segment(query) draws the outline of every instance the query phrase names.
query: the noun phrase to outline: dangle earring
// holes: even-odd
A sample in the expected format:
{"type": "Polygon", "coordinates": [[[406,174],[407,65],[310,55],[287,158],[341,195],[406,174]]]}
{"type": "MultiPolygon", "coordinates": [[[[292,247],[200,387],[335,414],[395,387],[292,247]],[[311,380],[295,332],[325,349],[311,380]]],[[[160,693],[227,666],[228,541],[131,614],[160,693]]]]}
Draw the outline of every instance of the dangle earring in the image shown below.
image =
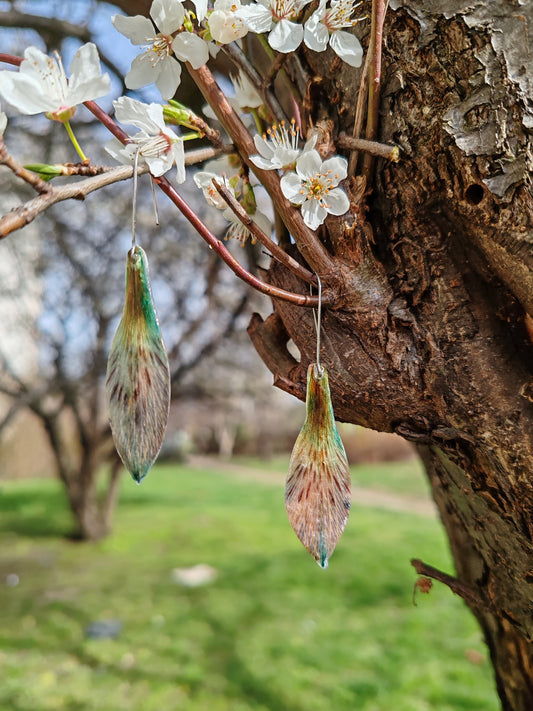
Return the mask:
{"type": "Polygon", "coordinates": [[[317,337],[316,362],[309,365],[307,376],[306,419],[292,451],[285,491],[285,504],[290,524],[300,540],[322,568],[326,568],[337,543],[345,528],[350,508],[350,473],[344,448],[335,423],[326,369],[320,364],[321,282],[318,276],[318,310],[315,322],[317,337]]]}
{"type": "Polygon", "coordinates": [[[106,391],[111,429],[116,449],[126,467],[137,483],[141,482],[153,464],[160,450],[167,424],[170,402],[170,374],[167,354],[162,338],[153,300],[149,276],[147,256],[142,248],[136,244],[136,217],[138,149],[134,161],[132,220],[132,246],[127,256],[125,302],[122,317],[112,342],[107,366],[106,391]]]}

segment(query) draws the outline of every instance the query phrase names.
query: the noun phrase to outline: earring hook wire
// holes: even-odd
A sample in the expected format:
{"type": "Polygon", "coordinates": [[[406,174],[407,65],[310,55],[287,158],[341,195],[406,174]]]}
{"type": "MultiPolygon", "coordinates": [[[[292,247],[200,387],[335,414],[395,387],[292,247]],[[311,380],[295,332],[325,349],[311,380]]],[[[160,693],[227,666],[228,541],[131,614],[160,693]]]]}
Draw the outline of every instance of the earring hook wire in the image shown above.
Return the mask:
{"type": "Polygon", "coordinates": [[[133,179],[133,187],[132,210],[132,249],[136,248],[136,218],[137,198],[138,176],[138,162],[139,154],[141,146],[138,144],[135,154],[134,158],[133,179]]]}
{"type": "MultiPolygon", "coordinates": [[[[316,310],[313,309],[313,315],[316,333],[316,364],[319,375],[323,374],[323,368],[320,363],[321,332],[321,323],[322,301],[322,285],[320,277],[315,273],[318,284],[318,306],[316,310]]],[[[312,293],[312,285],[310,288],[312,293]]]]}

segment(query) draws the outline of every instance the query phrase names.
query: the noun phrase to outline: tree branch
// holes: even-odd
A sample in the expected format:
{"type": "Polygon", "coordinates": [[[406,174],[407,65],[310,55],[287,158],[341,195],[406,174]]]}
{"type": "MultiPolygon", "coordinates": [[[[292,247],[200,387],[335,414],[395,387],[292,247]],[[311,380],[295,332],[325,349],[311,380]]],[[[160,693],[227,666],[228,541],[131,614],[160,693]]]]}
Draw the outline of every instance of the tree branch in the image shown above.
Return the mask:
{"type": "Polygon", "coordinates": [[[50,192],[52,188],[50,184],[41,179],[39,176],[25,168],[20,164],[10,155],[2,138],[0,138],[0,165],[4,165],[12,171],[17,176],[33,187],[36,191],[42,194],[50,192]]]}
{"type": "Polygon", "coordinates": [[[296,274],[309,283],[316,285],[318,284],[316,277],[313,273],[304,267],[292,257],[288,254],[263,231],[224,185],[219,183],[213,178],[213,184],[218,192],[241,222],[259,242],[269,250],[272,256],[296,274]]]}
{"type": "MultiPolygon", "coordinates": [[[[69,199],[83,199],[89,194],[103,187],[133,177],[133,167],[127,166],[121,166],[103,174],[78,182],[55,188],[34,198],[0,218],[0,240],[14,231],[21,228],[30,223],[40,214],[56,203],[69,199]]],[[[139,166],[139,174],[147,172],[148,166],[139,166]]]]}
{"type": "Polygon", "coordinates": [[[260,169],[250,161],[250,155],[257,153],[253,139],[239,117],[216,82],[211,72],[205,65],[195,71],[188,62],[187,67],[193,79],[206,99],[229,134],[242,157],[254,172],[269,194],[281,216],[295,240],[301,254],[314,271],[322,277],[335,271],[335,262],[313,232],[305,225],[300,211],[294,208],[281,192],[280,179],[276,172],[260,169]]]}
{"type": "Polygon", "coordinates": [[[495,612],[494,606],[488,601],[480,597],[476,590],[458,579],[443,572],[425,563],[419,559],[412,559],[411,564],[415,569],[418,574],[434,579],[446,585],[456,594],[465,600],[468,604],[487,609],[495,612]]]}
{"type": "MultiPolygon", "coordinates": [[[[366,132],[366,138],[369,142],[376,139],[379,117],[381,82],[382,49],[383,35],[383,27],[388,4],[388,0],[373,0],[372,5],[372,14],[371,37],[369,52],[371,56],[371,74],[368,93],[368,110],[366,132]]],[[[363,165],[363,173],[366,177],[368,184],[373,163],[372,155],[366,154],[363,165]]]]}
{"type": "Polygon", "coordinates": [[[385,158],[393,162],[398,162],[400,157],[400,152],[398,146],[385,144],[378,142],[353,137],[348,135],[344,132],[340,132],[337,144],[339,148],[350,150],[363,151],[372,155],[385,158]]]}
{"type": "MultiPolygon", "coordinates": [[[[169,198],[209,245],[223,260],[237,276],[260,292],[298,305],[317,308],[318,304],[318,297],[298,294],[264,283],[243,267],[215,235],[208,229],[191,208],[164,176],[154,177],[154,181],[169,198]]],[[[0,220],[0,239],[15,230],[29,223],[41,212],[51,205],[59,201],[56,194],[62,190],[63,199],[74,197],[83,198],[90,192],[103,186],[131,176],[134,169],[128,166],[94,178],[89,179],[75,186],[70,185],[54,190],[47,197],[40,196],[24,206],[13,215],[9,214],[0,220]],[[123,176],[110,181],[112,175],[123,176]]],[[[266,171],[254,170],[269,177],[268,181],[283,201],[284,205],[280,212],[287,212],[289,227],[293,225],[302,232],[309,247],[308,251],[317,259],[322,255],[321,266],[329,265],[331,272],[333,267],[333,261],[303,222],[300,213],[295,210],[281,193],[278,176],[272,176],[266,171]],[[276,185],[270,178],[277,179],[276,185]]],[[[224,104],[224,113],[228,113],[239,128],[240,134],[248,136],[246,158],[254,145],[252,140],[239,118],[216,83],[211,73],[205,66],[196,72],[188,64],[192,77],[199,72],[203,79],[202,84],[208,83],[214,91],[213,101],[218,100],[224,104]]],[[[129,136],[93,101],[86,101],[84,105],[124,144],[131,142],[129,136]]],[[[22,59],[9,55],[0,53],[0,60],[19,66],[22,59]]],[[[148,167],[142,166],[138,173],[146,172],[148,167]]]]}
{"type": "MultiPolygon", "coordinates": [[[[257,290],[272,297],[278,298],[301,306],[318,307],[318,297],[297,294],[266,284],[253,275],[240,264],[223,244],[207,227],[198,217],[194,211],[164,176],[154,177],[154,181],[176,206],[199,234],[223,260],[237,276],[257,290]]],[[[126,133],[92,100],[84,103],[123,144],[131,140],[126,133]]],[[[222,92],[220,92],[222,97],[231,111],[233,111],[222,92]]],[[[241,122],[242,129],[246,130],[241,122]]],[[[239,117],[235,115],[240,123],[239,117]]]]}

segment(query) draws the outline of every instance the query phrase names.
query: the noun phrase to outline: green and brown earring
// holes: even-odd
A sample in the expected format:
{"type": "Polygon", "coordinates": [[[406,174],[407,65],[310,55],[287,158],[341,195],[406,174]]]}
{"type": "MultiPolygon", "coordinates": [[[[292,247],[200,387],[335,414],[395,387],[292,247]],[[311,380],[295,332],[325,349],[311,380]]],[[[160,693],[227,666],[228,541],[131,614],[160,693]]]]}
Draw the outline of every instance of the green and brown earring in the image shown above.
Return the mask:
{"type": "Polygon", "coordinates": [[[146,252],[136,244],[135,226],[138,151],[135,155],[134,167],[132,233],[132,246],[127,255],[126,274],[125,303],[121,319],[111,345],[107,366],[106,389],[110,425],[116,449],[126,467],[136,482],[140,483],[153,464],[160,450],[167,425],[170,402],[170,375],[168,359],[159,325],[152,294],[146,252]]]}
{"type": "Polygon", "coordinates": [[[319,300],[316,320],[317,344],[316,362],[309,365],[307,376],[306,419],[292,451],[285,491],[285,504],[290,523],[301,542],[322,568],[326,568],[337,543],[344,530],[349,515],[351,495],[350,486],[350,474],[346,455],[342,441],[336,427],[326,369],[320,362],[321,282],[318,278],[319,300]]]}

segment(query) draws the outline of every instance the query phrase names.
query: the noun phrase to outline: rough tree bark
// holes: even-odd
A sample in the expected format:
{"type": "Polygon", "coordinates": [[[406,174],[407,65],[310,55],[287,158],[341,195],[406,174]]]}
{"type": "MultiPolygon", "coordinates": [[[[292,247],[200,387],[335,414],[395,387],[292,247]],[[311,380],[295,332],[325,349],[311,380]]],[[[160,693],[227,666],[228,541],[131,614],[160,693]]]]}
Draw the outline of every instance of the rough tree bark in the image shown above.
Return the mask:
{"type": "MultiPolygon", "coordinates": [[[[449,537],[459,581],[473,592],[468,602],[482,626],[491,655],[503,708],[510,711],[533,710],[533,439],[533,252],[533,203],[530,179],[533,84],[533,4],[501,0],[392,0],[385,27],[384,84],[381,105],[380,140],[397,143],[403,151],[399,164],[376,164],[368,212],[331,222],[323,236],[335,258],[336,272],[323,275],[323,281],[343,283],[344,302],[338,309],[327,309],[323,317],[322,361],[328,369],[337,418],[384,431],[394,431],[416,443],[427,469],[440,514],[449,537]]],[[[307,365],[314,357],[315,339],[312,314],[278,301],[270,318],[253,317],[248,331],[278,385],[303,400],[307,365]],[[300,348],[301,360],[297,363],[285,346],[290,338],[300,348]]],[[[309,56],[313,76],[308,85],[308,105],[314,121],[332,121],[333,133],[351,132],[360,75],[329,54],[309,56]]],[[[303,290],[304,285],[277,263],[269,272],[270,281],[286,289],[303,290]]],[[[353,183],[354,195],[362,185],[353,183]]]]}

